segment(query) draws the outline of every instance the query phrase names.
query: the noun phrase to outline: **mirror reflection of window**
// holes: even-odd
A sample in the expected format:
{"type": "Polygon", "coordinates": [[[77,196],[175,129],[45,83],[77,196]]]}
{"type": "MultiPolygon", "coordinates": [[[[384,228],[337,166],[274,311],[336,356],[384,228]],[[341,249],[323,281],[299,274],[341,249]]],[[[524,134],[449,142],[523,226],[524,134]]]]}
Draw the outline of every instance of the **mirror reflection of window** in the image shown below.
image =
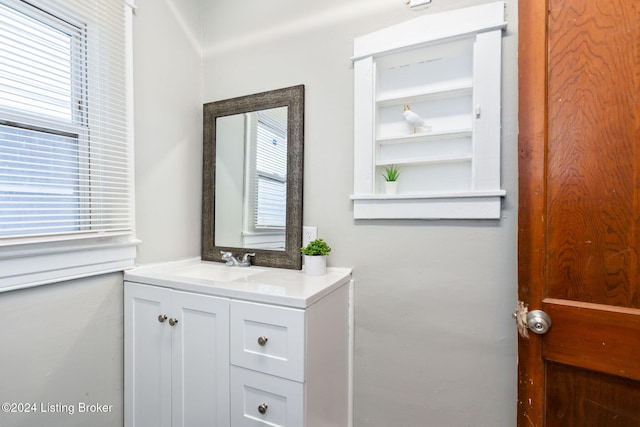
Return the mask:
{"type": "Polygon", "coordinates": [[[258,117],[256,145],[256,192],[254,224],[255,228],[285,227],[286,189],[286,157],[287,153],[286,126],[286,116],[283,120],[276,114],[280,111],[267,110],[258,112],[258,117]]]}
{"type": "Polygon", "coordinates": [[[248,172],[247,178],[245,224],[245,246],[251,240],[251,247],[284,248],[285,244],[286,210],[287,154],[287,107],[276,108],[249,113],[247,139],[250,167],[245,168],[248,172]]]}

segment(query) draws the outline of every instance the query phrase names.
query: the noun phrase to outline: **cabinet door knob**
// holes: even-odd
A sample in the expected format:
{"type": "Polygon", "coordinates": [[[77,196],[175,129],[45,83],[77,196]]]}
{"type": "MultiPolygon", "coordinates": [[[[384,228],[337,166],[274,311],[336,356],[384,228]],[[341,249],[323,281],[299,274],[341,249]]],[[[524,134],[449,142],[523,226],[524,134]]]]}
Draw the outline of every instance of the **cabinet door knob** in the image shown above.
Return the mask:
{"type": "Polygon", "coordinates": [[[261,346],[265,346],[268,340],[268,337],[264,336],[262,336],[258,338],[258,344],[261,346]]]}
{"type": "Polygon", "coordinates": [[[258,412],[261,414],[265,414],[267,412],[268,406],[266,403],[262,403],[262,404],[258,406],[258,412]]]}
{"type": "Polygon", "coordinates": [[[162,314],[158,316],[158,320],[161,324],[162,323],[167,319],[167,315],[162,314]]]}
{"type": "Polygon", "coordinates": [[[170,318],[172,319],[169,319],[169,323],[171,326],[175,326],[178,322],[178,319],[174,318],[170,318]]]}

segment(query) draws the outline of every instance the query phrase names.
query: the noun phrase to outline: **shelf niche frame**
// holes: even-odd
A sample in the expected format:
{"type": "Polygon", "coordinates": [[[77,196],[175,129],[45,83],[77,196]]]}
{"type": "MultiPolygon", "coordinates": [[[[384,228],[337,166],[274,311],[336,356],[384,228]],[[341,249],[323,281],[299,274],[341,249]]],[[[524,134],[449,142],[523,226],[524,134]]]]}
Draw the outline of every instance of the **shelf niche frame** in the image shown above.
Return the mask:
{"type": "Polygon", "coordinates": [[[354,44],[354,192],[351,196],[355,219],[500,219],[502,198],[507,194],[500,187],[501,99],[502,34],[507,25],[504,19],[504,1],[423,16],[356,38],[354,44]],[[393,195],[383,194],[380,169],[392,163],[401,167],[400,189],[405,184],[406,190],[393,195]],[[402,117],[402,105],[417,105],[432,130],[412,134],[402,117]],[[387,153],[399,150],[395,160],[387,153]],[[382,151],[387,158],[380,158],[382,151]]]}

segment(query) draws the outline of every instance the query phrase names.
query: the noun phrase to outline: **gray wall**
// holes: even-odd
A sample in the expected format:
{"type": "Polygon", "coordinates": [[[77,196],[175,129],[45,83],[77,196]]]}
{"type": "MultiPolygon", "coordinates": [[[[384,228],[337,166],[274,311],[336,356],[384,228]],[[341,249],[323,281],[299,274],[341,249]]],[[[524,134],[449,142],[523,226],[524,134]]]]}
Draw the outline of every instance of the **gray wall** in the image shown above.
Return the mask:
{"type": "Polygon", "coordinates": [[[202,161],[201,32],[201,0],[135,0],[138,8],[134,17],[134,69],[136,213],[137,235],[142,241],[138,251],[137,263],[159,262],[200,255],[200,236],[202,161]]]}
{"type": "MultiPolygon", "coordinates": [[[[480,0],[434,0],[429,7],[410,11],[401,0],[327,0],[319,2],[285,0],[230,2],[211,0],[135,0],[139,7],[134,18],[136,201],[137,234],[140,239],[139,264],[196,256],[200,253],[200,220],[202,103],[299,84],[306,84],[306,111],[304,224],[319,226],[319,232],[333,247],[329,265],[353,267],[356,283],[355,426],[397,427],[438,426],[509,427],[515,425],[516,393],[516,341],[514,325],[510,315],[516,301],[517,141],[516,0],[507,0],[508,29],[504,37],[503,122],[503,187],[507,192],[501,221],[354,221],[349,197],[353,187],[353,71],[350,59],[354,37],[424,14],[484,3],[480,0]]],[[[122,293],[120,273],[0,295],[0,378],[0,400],[69,403],[95,401],[113,405],[111,413],[87,419],[78,415],[16,416],[0,414],[1,426],[120,426],[122,422],[122,293]]]]}
{"type": "Polygon", "coordinates": [[[122,422],[123,364],[122,275],[118,273],[104,276],[0,294],[0,402],[35,403],[35,412],[11,413],[0,412],[0,425],[8,427],[84,427],[88,426],[103,427],[120,426],[122,422]],[[80,403],[93,404],[97,403],[110,406],[105,413],[79,413],[80,403]]]}
{"type": "Polygon", "coordinates": [[[353,38],[424,14],[489,2],[480,0],[434,0],[429,7],[412,11],[400,0],[326,0],[321,2],[276,0],[240,2],[204,1],[203,22],[204,58],[203,103],[298,84],[306,85],[304,225],[314,225],[334,249],[329,258],[329,265],[354,267],[355,284],[355,427],[445,426],[506,427],[515,425],[516,395],[516,335],[511,313],[516,302],[517,156],[517,115],[516,0],[507,1],[508,29],[504,37],[503,122],[503,187],[507,192],[501,221],[354,221],[349,197],[353,190],[353,68],[351,61],[353,38]]]}

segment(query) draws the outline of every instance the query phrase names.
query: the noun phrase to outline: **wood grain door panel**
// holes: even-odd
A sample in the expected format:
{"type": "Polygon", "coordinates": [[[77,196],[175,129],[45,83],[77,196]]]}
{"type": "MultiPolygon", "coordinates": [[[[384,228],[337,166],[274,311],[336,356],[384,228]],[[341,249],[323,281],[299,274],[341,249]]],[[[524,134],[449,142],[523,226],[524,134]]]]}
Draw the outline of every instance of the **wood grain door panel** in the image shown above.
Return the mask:
{"type": "Polygon", "coordinates": [[[545,427],[565,427],[570,426],[593,427],[617,427],[636,426],[640,425],[640,413],[637,406],[640,401],[640,389],[635,381],[587,370],[580,369],[556,363],[548,363],[546,368],[549,385],[547,389],[545,427]]]}
{"type": "Polygon", "coordinates": [[[548,32],[548,117],[546,197],[548,204],[547,261],[546,296],[551,297],[638,308],[638,255],[636,251],[638,210],[638,77],[638,22],[636,0],[599,1],[595,0],[550,0],[549,5],[548,32]]]}
{"type": "Polygon", "coordinates": [[[543,339],[543,355],[544,359],[610,374],[640,380],[640,356],[637,352],[640,347],[640,310],[617,307],[613,306],[554,299],[544,299],[543,310],[550,316],[554,323],[550,331],[543,339]]]}

